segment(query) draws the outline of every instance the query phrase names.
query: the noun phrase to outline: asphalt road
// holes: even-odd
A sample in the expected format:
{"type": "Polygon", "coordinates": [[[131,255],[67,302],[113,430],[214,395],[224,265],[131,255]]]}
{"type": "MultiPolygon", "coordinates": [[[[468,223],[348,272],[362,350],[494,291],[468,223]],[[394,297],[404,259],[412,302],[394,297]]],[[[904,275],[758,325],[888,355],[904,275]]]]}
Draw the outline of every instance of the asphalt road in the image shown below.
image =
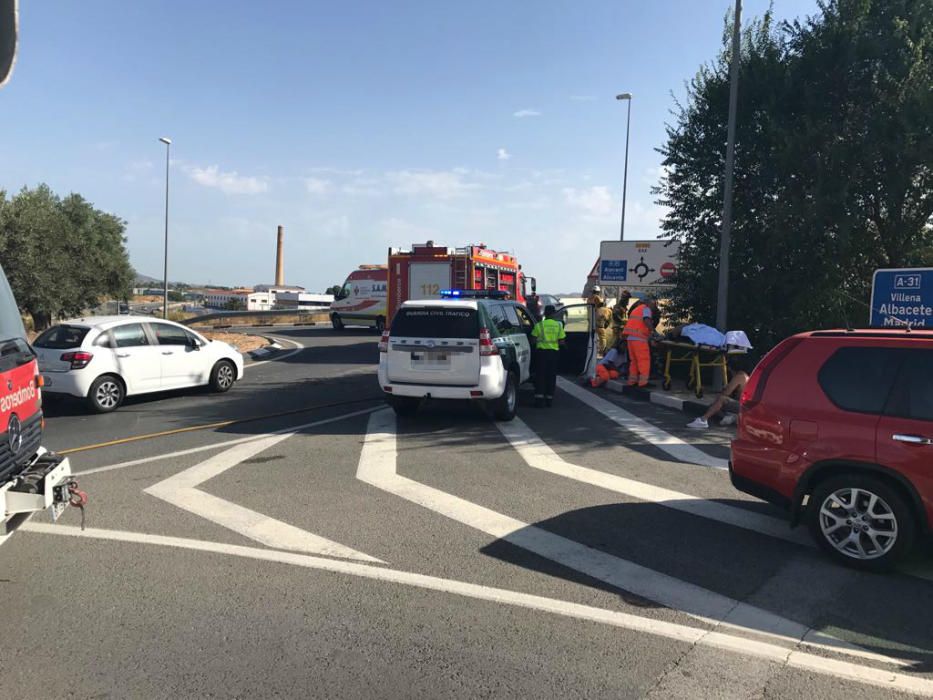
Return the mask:
{"type": "Polygon", "coordinates": [[[554,409],[534,409],[525,391],[518,421],[498,427],[473,406],[433,404],[401,421],[382,408],[375,380],[376,338],[370,331],[276,330],[275,335],[305,347],[253,367],[228,395],[186,392],[134,400],[112,415],[90,416],[78,404],[60,404],[48,413],[47,444],[66,451],[91,501],[83,534],[75,511],[53,526],[36,516],[0,548],[5,640],[0,655],[0,697],[441,697],[862,698],[933,695],[933,567],[924,553],[894,576],[865,575],[831,564],[768,506],[734,492],[722,467],[728,455],[728,432],[691,433],[679,413],[563,382],[554,409]]]}

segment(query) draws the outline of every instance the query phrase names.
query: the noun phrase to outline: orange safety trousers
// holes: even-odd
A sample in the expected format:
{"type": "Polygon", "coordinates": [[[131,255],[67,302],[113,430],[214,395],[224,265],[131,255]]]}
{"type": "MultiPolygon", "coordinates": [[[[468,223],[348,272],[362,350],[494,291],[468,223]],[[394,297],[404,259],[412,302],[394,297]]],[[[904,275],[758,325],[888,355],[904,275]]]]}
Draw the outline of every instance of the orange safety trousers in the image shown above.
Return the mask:
{"type": "Polygon", "coordinates": [[[643,387],[648,383],[650,372],[650,350],[648,342],[641,340],[635,340],[629,339],[627,343],[629,362],[628,386],[633,386],[637,385],[643,387]]]}
{"type": "Polygon", "coordinates": [[[596,367],[596,376],[591,381],[591,386],[595,388],[603,385],[611,379],[618,379],[620,375],[616,369],[607,367],[607,366],[599,363],[596,367]]]}

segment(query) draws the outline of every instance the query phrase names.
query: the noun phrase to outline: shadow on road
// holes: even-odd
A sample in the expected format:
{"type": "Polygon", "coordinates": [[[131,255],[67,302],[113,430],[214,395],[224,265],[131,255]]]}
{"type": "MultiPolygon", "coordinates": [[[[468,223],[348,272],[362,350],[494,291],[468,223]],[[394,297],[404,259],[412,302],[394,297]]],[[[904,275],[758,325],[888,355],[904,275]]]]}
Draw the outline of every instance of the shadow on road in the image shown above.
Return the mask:
{"type": "MultiPolygon", "coordinates": [[[[541,530],[739,600],[872,651],[910,662],[910,672],[933,672],[933,604],[933,583],[902,574],[879,575],[843,568],[816,552],[711,521],[702,521],[690,515],[650,503],[621,503],[576,509],[536,523],[480,549],[483,554],[520,567],[617,594],[628,603],[650,607],[663,607],[618,588],[533,554],[513,544],[541,530]]],[[[732,506],[740,502],[722,501],[732,506]]]]}

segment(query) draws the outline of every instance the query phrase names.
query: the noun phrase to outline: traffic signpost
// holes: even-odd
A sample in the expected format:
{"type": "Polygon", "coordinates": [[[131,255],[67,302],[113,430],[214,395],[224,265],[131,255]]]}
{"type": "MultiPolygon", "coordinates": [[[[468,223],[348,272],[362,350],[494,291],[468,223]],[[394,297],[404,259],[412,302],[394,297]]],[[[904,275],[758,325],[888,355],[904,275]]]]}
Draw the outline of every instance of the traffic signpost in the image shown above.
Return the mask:
{"type": "Polygon", "coordinates": [[[907,268],[903,269],[879,269],[875,271],[873,278],[871,305],[870,326],[874,328],[894,328],[898,327],[921,328],[933,328],[933,268],[907,268]]]}
{"type": "Polygon", "coordinates": [[[602,241],[600,248],[600,260],[598,270],[599,284],[617,286],[630,290],[641,290],[648,291],[672,286],[678,263],[680,243],[674,240],[632,240],[621,241],[602,241]]]}

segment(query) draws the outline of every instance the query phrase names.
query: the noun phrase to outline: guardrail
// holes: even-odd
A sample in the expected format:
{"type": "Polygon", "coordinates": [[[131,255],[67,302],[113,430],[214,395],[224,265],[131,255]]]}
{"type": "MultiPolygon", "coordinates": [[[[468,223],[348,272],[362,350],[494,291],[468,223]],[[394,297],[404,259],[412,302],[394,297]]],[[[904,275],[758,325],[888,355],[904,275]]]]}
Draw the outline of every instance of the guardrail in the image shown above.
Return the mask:
{"type": "Polygon", "coordinates": [[[275,326],[271,319],[281,318],[292,319],[291,325],[315,325],[329,322],[329,315],[326,309],[297,309],[295,310],[246,311],[221,311],[197,316],[181,321],[182,324],[193,327],[203,325],[210,325],[215,328],[223,328],[241,325],[264,326],[275,326]],[[218,324],[210,322],[227,320],[234,323],[218,324]],[[249,319],[260,319],[259,322],[251,323],[245,322],[249,319]]]}

